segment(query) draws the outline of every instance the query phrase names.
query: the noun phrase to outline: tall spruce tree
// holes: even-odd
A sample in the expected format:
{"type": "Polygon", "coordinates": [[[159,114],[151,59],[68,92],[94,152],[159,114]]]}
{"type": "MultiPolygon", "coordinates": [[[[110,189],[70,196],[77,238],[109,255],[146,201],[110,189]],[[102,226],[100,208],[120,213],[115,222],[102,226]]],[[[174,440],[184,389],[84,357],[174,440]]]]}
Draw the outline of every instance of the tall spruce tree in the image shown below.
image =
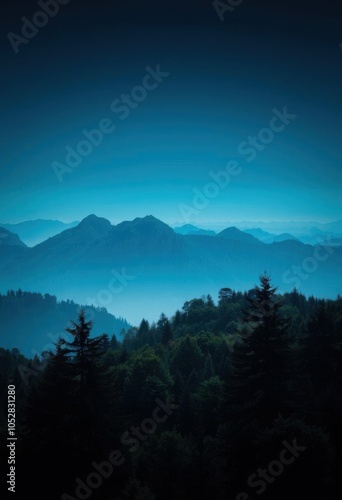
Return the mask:
{"type": "Polygon", "coordinates": [[[69,341],[61,338],[57,345],[56,354],[50,355],[47,364],[30,392],[26,409],[25,446],[24,455],[31,458],[36,467],[43,455],[49,463],[42,465],[44,476],[53,484],[58,484],[58,488],[70,489],[74,482],[74,478],[83,473],[92,461],[107,455],[110,451],[112,439],[119,433],[119,425],[117,419],[118,402],[120,391],[111,369],[104,363],[103,356],[108,339],[106,335],[90,338],[92,322],[86,320],[84,311],[81,311],[76,322],[65,330],[74,337],[69,341]],[[38,453],[31,454],[30,450],[35,442],[38,453]],[[62,464],[58,464],[59,457],[63,457],[62,464]]]}
{"type": "Polygon", "coordinates": [[[67,332],[72,335],[73,340],[69,342],[63,339],[62,343],[69,358],[72,364],[73,372],[75,378],[78,383],[79,388],[78,395],[81,406],[85,404],[86,396],[86,388],[91,382],[91,377],[94,371],[95,360],[105,352],[106,335],[104,335],[94,338],[90,338],[91,329],[93,325],[93,321],[86,321],[85,315],[85,311],[81,309],[78,319],[78,323],[72,321],[72,327],[65,328],[67,332]]]}
{"type": "Polygon", "coordinates": [[[254,421],[262,425],[267,425],[280,413],[286,414],[290,404],[290,381],[291,359],[290,348],[291,340],[287,332],[289,321],[280,314],[281,304],[276,295],[277,288],[272,286],[270,277],[265,274],[260,276],[260,286],[256,286],[252,295],[247,298],[249,306],[244,312],[244,316],[239,329],[239,339],[235,344],[232,359],[232,367],[229,377],[225,384],[226,388],[225,406],[227,411],[227,415],[242,422],[250,423],[254,421]]]}

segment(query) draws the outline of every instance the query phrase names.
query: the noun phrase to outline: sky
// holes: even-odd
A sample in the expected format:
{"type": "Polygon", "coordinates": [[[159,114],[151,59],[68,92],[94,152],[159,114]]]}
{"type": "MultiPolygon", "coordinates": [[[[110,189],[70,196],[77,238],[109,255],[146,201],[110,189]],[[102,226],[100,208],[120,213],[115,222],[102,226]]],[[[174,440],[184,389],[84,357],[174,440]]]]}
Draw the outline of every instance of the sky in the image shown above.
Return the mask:
{"type": "Polygon", "coordinates": [[[2,7],[1,36],[1,105],[0,223],[13,223],[40,218],[75,221],[94,213],[115,223],[151,214],[168,223],[205,223],[228,220],[315,220],[325,222],[341,219],[342,49],[341,10],[340,1],[323,2],[246,0],[240,2],[222,1],[227,7],[221,14],[218,5],[209,0],[186,0],[169,2],[133,0],[129,2],[69,0],[49,4],[50,14],[37,14],[48,1],[13,0],[2,7]],[[33,19],[40,27],[28,26],[33,19]]]}

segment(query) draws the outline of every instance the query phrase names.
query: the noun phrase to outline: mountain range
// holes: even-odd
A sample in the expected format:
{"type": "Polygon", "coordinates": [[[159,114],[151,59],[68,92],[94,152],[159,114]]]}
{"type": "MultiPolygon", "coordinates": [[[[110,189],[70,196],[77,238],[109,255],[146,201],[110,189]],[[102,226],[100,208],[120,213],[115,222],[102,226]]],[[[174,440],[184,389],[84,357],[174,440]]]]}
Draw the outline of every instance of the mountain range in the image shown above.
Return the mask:
{"type": "MultiPolygon", "coordinates": [[[[302,242],[314,245],[320,244],[324,241],[328,241],[335,246],[342,245],[342,221],[338,221],[330,223],[306,222],[260,222],[256,223],[245,221],[237,223],[212,223],[208,225],[213,227],[198,227],[192,224],[179,225],[175,224],[170,225],[177,234],[188,235],[209,235],[213,236],[227,227],[235,225],[240,230],[251,234],[264,243],[271,243],[279,241],[284,241],[288,239],[297,239],[302,242]]],[[[17,235],[25,245],[32,247],[60,233],[65,230],[76,226],[80,223],[76,221],[70,223],[66,223],[56,220],[47,220],[39,219],[35,220],[26,221],[15,224],[6,224],[0,223],[0,228],[3,228],[17,235]]]]}
{"type": "Polygon", "coordinates": [[[50,237],[54,236],[67,229],[76,226],[79,222],[66,223],[55,220],[49,220],[37,219],[39,220],[26,221],[15,224],[4,224],[0,223],[0,228],[6,229],[12,233],[16,234],[28,246],[33,246],[41,242],[50,237]]]}
{"type": "Polygon", "coordinates": [[[339,277],[342,261],[342,247],[315,247],[293,239],[265,244],[254,236],[235,227],[229,227],[215,235],[199,234],[178,234],[169,226],[151,215],[118,224],[114,226],[106,219],[90,215],[74,227],[67,229],[31,248],[25,247],[19,239],[18,245],[6,245],[6,237],[0,247],[1,292],[18,288],[38,292],[57,294],[59,299],[70,299],[106,308],[115,315],[124,317],[131,323],[137,324],[142,318],[157,319],[154,315],[163,311],[167,314],[172,313],[190,298],[209,293],[215,298],[220,288],[225,287],[242,290],[250,289],[258,280],[259,274],[266,270],[272,277],[281,292],[292,290],[295,285],[302,293],[325,297],[334,297],[341,292],[341,282],[339,277]]]}
{"type": "Polygon", "coordinates": [[[243,231],[249,234],[250,234],[261,241],[265,243],[271,243],[289,240],[294,240],[298,241],[300,239],[295,237],[288,233],[282,233],[278,235],[270,233],[259,228],[252,228],[254,229],[248,229],[243,231]]]}

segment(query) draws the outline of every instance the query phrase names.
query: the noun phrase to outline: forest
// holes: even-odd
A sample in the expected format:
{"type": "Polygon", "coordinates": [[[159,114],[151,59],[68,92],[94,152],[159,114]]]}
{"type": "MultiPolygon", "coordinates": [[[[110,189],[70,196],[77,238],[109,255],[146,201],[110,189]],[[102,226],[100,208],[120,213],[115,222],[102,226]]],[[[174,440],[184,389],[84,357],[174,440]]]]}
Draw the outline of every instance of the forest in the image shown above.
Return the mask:
{"type": "Polygon", "coordinates": [[[105,332],[115,331],[119,332],[123,329],[128,329],[130,325],[122,317],[118,318],[108,313],[104,307],[86,306],[77,303],[72,300],[59,300],[53,295],[19,290],[8,290],[6,294],[0,294],[0,309],[1,327],[5,333],[1,340],[1,347],[8,349],[19,348],[21,353],[29,357],[38,356],[45,351],[54,350],[54,344],[61,334],[65,334],[65,329],[69,321],[75,318],[83,308],[91,319],[96,317],[92,331],[92,335],[99,335],[105,332]]]}
{"type": "Polygon", "coordinates": [[[189,300],[171,318],[162,313],[155,324],[143,319],[138,327],[131,327],[120,333],[93,335],[93,322],[83,309],[73,318],[51,351],[30,359],[21,354],[19,345],[14,349],[0,348],[0,434],[6,440],[7,426],[6,400],[8,384],[16,386],[16,466],[18,498],[58,499],[145,500],[175,500],[196,499],[231,500],[309,498],[322,500],[335,498],[333,486],[338,484],[342,455],[342,297],[328,300],[305,296],[295,289],[290,293],[279,294],[270,276],[264,273],[255,287],[244,293],[223,287],[215,300],[209,295],[189,300]]]}

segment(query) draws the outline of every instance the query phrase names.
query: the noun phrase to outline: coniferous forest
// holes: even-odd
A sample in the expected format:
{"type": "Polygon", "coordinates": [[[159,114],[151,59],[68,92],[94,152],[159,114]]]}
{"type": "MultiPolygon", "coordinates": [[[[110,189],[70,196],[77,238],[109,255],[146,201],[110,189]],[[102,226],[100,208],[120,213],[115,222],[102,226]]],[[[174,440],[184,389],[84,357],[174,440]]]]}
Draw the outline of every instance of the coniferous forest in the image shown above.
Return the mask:
{"type": "Polygon", "coordinates": [[[311,2],[300,0],[129,0],[10,0],[1,4],[2,39],[0,197],[0,500],[332,500],[341,496],[342,444],[342,252],[341,169],[342,0],[311,2]]]}
{"type": "Polygon", "coordinates": [[[226,499],[230,500],[306,498],[324,500],[334,498],[333,484],[338,484],[342,449],[342,299],[328,300],[306,297],[296,290],[280,296],[269,275],[263,274],[257,286],[245,294],[223,287],[215,298],[209,295],[189,300],[171,318],[161,314],[157,324],[142,320],[139,326],[127,329],[124,333],[93,335],[94,323],[83,310],[66,327],[66,335],[58,340],[50,353],[28,359],[17,349],[0,349],[1,436],[5,439],[7,430],[6,397],[9,382],[16,386],[17,420],[16,466],[18,475],[31,479],[17,483],[17,498],[59,499],[144,500],[226,499]]]}

